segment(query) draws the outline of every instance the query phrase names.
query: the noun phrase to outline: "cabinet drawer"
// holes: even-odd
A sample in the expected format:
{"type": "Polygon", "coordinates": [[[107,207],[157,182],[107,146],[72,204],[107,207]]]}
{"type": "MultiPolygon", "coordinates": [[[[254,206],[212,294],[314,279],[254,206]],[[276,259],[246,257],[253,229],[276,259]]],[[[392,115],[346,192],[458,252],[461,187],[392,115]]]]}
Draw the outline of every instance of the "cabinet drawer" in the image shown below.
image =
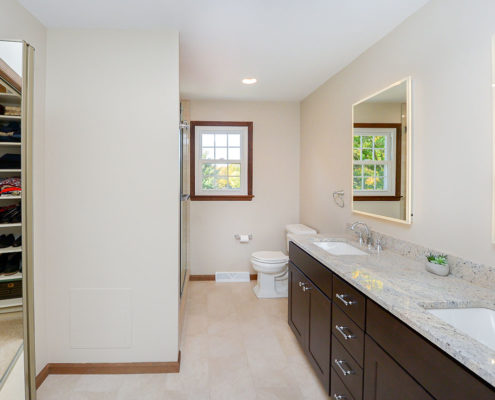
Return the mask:
{"type": "Polygon", "coordinates": [[[431,394],[438,400],[495,399],[495,389],[485,382],[474,376],[464,367],[451,358],[395,317],[372,301],[367,299],[367,312],[366,331],[387,353],[411,375],[431,394]]]}
{"type": "Polygon", "coordinates": [[[363,330],[365,326],[365,310],[366,304],[364,295],[336,275],[333,275],[333,294],[332,301],[336,302],[339,307],[363,330]]]}
{"type": "Polygon", "coordinates": [[[305,252],[292,242],[289,243],[289,255],[291,262],[297,266],[330,300],[332,297],[332,272],[329,270],[322,264],[305,252]]]}
{"type": "Polygon", "coordinates": [[[332,339],[332,344],[331,363],[332,367],[338,375],[346,387],[351,393],[354,399],[355,400],[362,400],[363,371],[362,369],[334,336],[332,339]]]}
{"type": "Polygon", "coordinates": [[[363,366],[364,350],[364,333],[333,301],[332,314],[333,312],[332,331],[333,335],[335,336],[361,367],[363,366]]]}
{"type": "Polygon", "coordinates": [[[332,367],[331,376],[331,387],[330,396],[331,400],[354,400],[354,398],[349,391],[345,386],[340,378],[332,367]]]}

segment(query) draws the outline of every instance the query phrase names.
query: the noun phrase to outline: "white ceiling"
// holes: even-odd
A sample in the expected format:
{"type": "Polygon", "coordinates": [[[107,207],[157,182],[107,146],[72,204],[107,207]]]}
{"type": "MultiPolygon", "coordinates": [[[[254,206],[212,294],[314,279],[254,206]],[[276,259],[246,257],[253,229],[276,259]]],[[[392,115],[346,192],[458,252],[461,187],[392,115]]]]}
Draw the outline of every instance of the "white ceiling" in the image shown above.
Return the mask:
{"type": "Polygon", "coordinates": [[[425,4],[427,0],[171,0],[19,0],[22,4],[48,27],[93,28],[147,28],[170,27],[180,31],[180,75],[181,93],[184,98],[213,98],[259,100],[299,100],[303,98],[425,4]],[[251,86],[242,85],[241,79],[245,77],[257,77],[258,83],[251,86]]]}

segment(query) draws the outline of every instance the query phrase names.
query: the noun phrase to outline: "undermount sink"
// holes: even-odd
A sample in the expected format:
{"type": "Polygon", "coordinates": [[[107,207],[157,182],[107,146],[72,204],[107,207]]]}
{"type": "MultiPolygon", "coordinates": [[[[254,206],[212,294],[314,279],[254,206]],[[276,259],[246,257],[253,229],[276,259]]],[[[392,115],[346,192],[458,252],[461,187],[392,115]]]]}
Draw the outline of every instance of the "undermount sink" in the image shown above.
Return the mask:
{"type": "Polygon", "coordinates": [[[369,254],[345,242],[337,241],[315,241],[314,244],[329,253],[329,254],[338,256],[345,255],[367,255],[369,254]]]}
{"type": "Polygon", "coordinates": [[[427,309],[428,312],[436,316],[445,322],[451,325],[458,330],[464,333],[495,351],[495,311],[487,308],[457,308],[455,309],[427,309]]]}

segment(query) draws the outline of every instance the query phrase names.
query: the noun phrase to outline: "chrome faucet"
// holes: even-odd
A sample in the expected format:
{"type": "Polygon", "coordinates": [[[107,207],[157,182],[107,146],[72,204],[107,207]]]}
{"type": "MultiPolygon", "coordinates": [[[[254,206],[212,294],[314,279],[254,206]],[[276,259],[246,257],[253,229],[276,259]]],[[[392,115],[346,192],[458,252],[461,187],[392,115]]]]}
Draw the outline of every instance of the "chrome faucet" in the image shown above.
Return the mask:
{"type": "Polygon", "coordinates": [[[370,230],[367,224],[363,222],[357,221],[351,225],[350,230],[359,234],[359,243],[362,247],[364,243],[365,244],[369,247],[371,246],[371,235],[370,230]],[[355,229],[359,226],[363,226],[365,233],[365,237],[363,241],[363,233],[361,230],[357,230],[355,229]]]}

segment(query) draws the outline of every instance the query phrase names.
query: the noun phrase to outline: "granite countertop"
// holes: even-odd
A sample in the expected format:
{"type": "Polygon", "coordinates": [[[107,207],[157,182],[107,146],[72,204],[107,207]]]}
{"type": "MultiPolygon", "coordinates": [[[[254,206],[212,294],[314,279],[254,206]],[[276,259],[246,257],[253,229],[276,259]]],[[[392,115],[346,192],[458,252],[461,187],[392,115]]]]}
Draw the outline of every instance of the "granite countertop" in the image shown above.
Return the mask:
{"type": "Polygon", "coordinates": [[[485,288],[453,276],[440,277],[427,272],[423,263],[400,255],[389,250],[362,256],[333,256],[314,244],[314,240],[343,240],[357,247],[358,244],[345,235],[323,235],[291,235],[291,240],[338,275],[409,326],[490,384],[495,386],[495,351],[456,329],[425,310],[428,308],[484,307],[495,310],[495,288],[485,288]]]}
{"type": "Polygon", "coordinates": [[[22,312],[17,312],[0,314],[0,383],[13,360],[23,343],[23,317],[22,312]]]}

